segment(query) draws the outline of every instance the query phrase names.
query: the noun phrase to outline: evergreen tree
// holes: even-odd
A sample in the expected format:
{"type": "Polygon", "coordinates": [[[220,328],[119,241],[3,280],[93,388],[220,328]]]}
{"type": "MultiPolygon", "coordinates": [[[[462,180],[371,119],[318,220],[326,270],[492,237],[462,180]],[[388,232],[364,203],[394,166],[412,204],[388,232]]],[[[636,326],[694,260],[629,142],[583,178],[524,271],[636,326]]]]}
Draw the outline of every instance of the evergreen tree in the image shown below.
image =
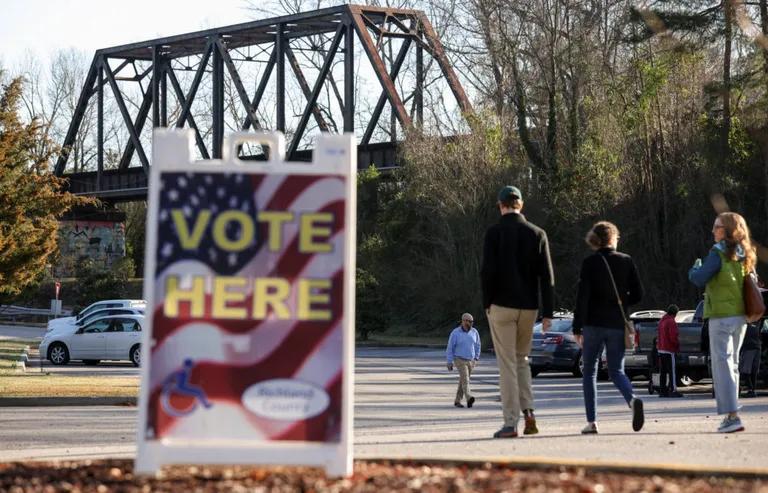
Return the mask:
{"type": "Polygon", "coordinates": [[[27,124],[20,119],[18,110],[22,93],[22,79],[15,79],[0,89],[0,300],[8,299],[17,294],[40,275],[57,247],[57,218],[72,207],[88,201],[62,191],[62,181],[50,173],[47,166],[50,154],[41,155],[35,150],[47,146],[37,146],[43,138],[40,124],[35,120],[27,124]]]}

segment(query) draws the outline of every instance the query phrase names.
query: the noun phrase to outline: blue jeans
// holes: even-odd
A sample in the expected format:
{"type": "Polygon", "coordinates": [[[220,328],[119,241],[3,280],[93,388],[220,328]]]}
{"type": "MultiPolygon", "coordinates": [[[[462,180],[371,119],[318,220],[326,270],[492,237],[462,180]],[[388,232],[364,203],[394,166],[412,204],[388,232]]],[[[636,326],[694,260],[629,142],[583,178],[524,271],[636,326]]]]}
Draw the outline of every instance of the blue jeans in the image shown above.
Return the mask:
{"type": "Polygon", "coordinates": [[[625,350],[623,329],[608,328],[591,326],[584,326],[583,331],[583,351],[582,356],[584,364],[583,375],[583,388],[587,422],[596,422],[596,379],[598,366],[603,346],[606,348],[607,364],[610,377],[615,386],[621,393],[628,404],[634,396],[632,386],[624,371],[624,358],[625,350]]]}
{"type": "Polygon", "coordinates": [[[738,411],[739,369],[739,351],[745,335],[746,323],[744,316],[732,316],[734,317],[709,318],[709,335],[713,383],[714,387],[718,414],[724,414],[738,411]]]}

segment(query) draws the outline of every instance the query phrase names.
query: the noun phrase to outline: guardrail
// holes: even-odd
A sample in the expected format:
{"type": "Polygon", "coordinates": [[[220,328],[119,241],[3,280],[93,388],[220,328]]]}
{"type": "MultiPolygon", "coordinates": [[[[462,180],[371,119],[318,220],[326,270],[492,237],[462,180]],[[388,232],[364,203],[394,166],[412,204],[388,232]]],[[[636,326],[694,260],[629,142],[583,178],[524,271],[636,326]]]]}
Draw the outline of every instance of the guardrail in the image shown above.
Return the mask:
{"type": "MultiPolygon", "coordinates": [[[[31,308],[12,305],[0,305],[0,319],[10,319],[15,320],[19,318],[38,316],[48,317],[52,317],[54,316],[53,312],[49,309],[31,308]]],[[[69,310],[62,310],[59,316],[68,316],[72,312],[69,310]]]]}

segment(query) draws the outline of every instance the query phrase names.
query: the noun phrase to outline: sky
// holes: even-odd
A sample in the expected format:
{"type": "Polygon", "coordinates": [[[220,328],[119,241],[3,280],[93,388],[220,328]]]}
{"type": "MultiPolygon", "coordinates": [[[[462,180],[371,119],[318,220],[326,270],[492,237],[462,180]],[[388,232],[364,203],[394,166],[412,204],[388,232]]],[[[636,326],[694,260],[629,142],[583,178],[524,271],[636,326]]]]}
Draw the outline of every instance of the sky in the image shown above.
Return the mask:
{"type": "Polygon", "coordinates": [[[10,69],[21,62],[28,52],[43,60],[59,49],[75,48],[84,51],[90,58],[97,49],[209,28],[245,22],[255,19],[256,14],[247,10],[248,2],[243,0],[15,0],[0,0],[0,65],[10,69]]]}

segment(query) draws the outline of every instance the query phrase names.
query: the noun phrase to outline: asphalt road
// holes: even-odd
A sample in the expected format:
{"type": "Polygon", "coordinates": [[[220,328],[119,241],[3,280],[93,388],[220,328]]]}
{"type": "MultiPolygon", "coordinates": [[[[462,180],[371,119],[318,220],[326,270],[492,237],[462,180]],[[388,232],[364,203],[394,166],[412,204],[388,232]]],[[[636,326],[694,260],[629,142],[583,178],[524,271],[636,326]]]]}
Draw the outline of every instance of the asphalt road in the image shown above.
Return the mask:
{"type": "MultiPolygon", "coordinates": [[[[472,387],[477,400],[473,409],[459,409],[452,406],[458,376],[445,370],[442,351],[416,348],[358,348],[356,357],[355,410],[355,458],[498,458],[578,460],[654,465],[686,464],[717,468],[763,468],[767,474],[768,440],[768,393],[756,399],[741,400],[745,432],[723,436],[714,432],[719,422],[708,387],[693,388],[684,399],[663,399],[647,395],[644,381],[636,382],[637,393],[646,403],[646,426],[639,434],[632,431],[629,410],[610,382],[599,383],[598,418],[601,433],[596,436],[582,436],[579,432],[585,421],[580,380],[563,374],[542,374],[534,380],[540,435],[496,441],[490,436],[502,424],[495,362],[490,355],[481,361],[472,378],[472,387]]],[[[134,453],[136,408],[127,407],[50,407],[46,408],[0,408],[0,460],[71,458],[129,457],[134,453]]]]}
{"type": "Polygon", "coordinates": [[[45,332],[45,328],[41,327],[16,325],[10,325],[0,324],[0,339],[14,338],[31,339],[42,338],[45,332]]]}

